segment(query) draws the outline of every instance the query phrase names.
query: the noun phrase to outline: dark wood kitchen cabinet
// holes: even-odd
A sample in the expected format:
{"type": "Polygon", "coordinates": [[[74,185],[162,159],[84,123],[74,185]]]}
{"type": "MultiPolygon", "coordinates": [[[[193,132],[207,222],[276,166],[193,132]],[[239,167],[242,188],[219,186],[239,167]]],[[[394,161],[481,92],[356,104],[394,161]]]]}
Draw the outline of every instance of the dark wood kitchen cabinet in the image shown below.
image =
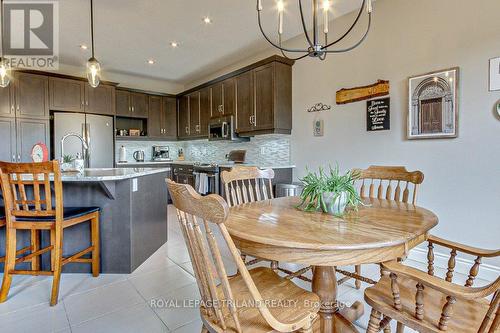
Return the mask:
{"type": "Polygon", "coordinates": [[[111,115],[115,115],[115,87],[110,85],[102,84],[95,88],[90,87],[86,81],[72,79],[53,77],[49,77],[49,102],[50,110],[58,111],[79,112],[84,112],[96,114],[111,115]]]}
{"type": "Polygon", "coordinates": [[[149,97],[148,135],[150,137],[162,139],[167,138],[173,140],[175,140],[177,136],[177,103],[175,97],[170,97],[151,95],[149,97]]]}
{"type": "Polygon", "coordinates": [[[253,130],[254,102],[254,88],[253,79],[254,75],[253,71],[249,71],[238,75],[236,78],[237,102],[236,106],[237,114],[236,130],[240,132],[249,132],[253,130]]]}
{"type": "Polygon", "coordinates": [[[210,90],[207,86],[207,88],[201,89],[199,92],[200,114],[200,118],[199,123],[200,127],[199,136],[202,137],[208,137],[208,128],[211,115],[211,105],[210,94],[210,90]]]}
{"type": "Polygon", "coordinates": [[[235,114],[236,102],[236,84],[234,78],[230,78],[221,82],[215,83],[210,87],[211,93],[211,117],[215,118],[223,116],[231,115],[235,114]]]}
{"type": "Polygon", "coordinates": [[[117,89],[115,94],[116,96],[116,114],[117,116],[137,118],[148,118],[148,95],[144,93],[133,92],[126,90],[117,89]]]}
{"type": "Polygon", "coordinates": [[[31,152],[33,145],[39,142],[45,143],[48,147],[50,146],[49,131],[49,120],[27,119],[18,119],[16,128],[17,148],[17,154],[18,162],[32,162],[31,156],[31,152]]]}
{"type": "Polygon", "coordinates": [[[161,96],[149,96],[149,106],[148,129],[148,136],[153,137],[163,137],[162,114],[162,100],[161,96]]]}
{"type": "Polygon", "coordinates": [[[49,115],[49,108],[48,77],[44,75],[40,75],[16,71],[14,74],[14,80],[10,83],[14,85],[15,109],[16,117],[44,119],[48,119],[49,115]]]}
{"type": "MultiPolygon", "coordinates": [[[[242,101],[238,101],[238,126],[236,131],[241,135],[250,135],[274,133],[287,134],[291,134],[292,122],[292,70],[291,65],[281,62],[275,61],[256,68],[252,70],[253,76],[253,112],[248,116],[249,105],[242,101]],[[247,123],[247,118],[250,123],[247,123]]],[[[240,98],[244,100],[248,100],[248,87],[250,79],[247,77],[240,80],[243,91],[240,98]]]]}
{"type": "Polygon", "coordinates": [[[162,120],[161,120],[163,128],[163,136],[173,140],[175,140],[177,136],[177,99],[174,97],[162,97],[162,120]]]}
{"type": "Polygon", "coordinates": [[[12,85],[10,85],[4,88],[0,88],[0,117],[15,117],[15,105],[12,85]]]}
{"type": "Polygon", "coordinates": [[[0,161],[14,162],[17,160],[16,145],[16,129],[15,131],[16,122],[14,118],[4,117],[0,117],[0,137],[2,138],[2,142],[0,145],[0,161]]]}
{"type": "Polygon", "coordinates": [[[115,106],[115,88],[114,86],[102,84],[95,88],[93,88],[86,83],[85,84],[85,112],[90,113],[104,115],[116,115],[115,106]]]}
{"type": "Polygon", "coordinates": [[[85,85],[83,81],[61,78],[50,77],[49,80],[49,100],[50,110],[58,111],[81,112],[85,112],[85,85]]]}
{"type": "Polygon", "coordinates": [[[182,139],[187,138],[189,137],[190,121],[189,117],[190,105],[189,96],[182,96],[179,98],[178,119],[178,137],[182,139]]]}
{"type": "Polygon", "coordinates": [[[189,137],[196,137],[200,135],[200,95],[199,91],[189,94],[188,96],[189,98],[189,137]]]}

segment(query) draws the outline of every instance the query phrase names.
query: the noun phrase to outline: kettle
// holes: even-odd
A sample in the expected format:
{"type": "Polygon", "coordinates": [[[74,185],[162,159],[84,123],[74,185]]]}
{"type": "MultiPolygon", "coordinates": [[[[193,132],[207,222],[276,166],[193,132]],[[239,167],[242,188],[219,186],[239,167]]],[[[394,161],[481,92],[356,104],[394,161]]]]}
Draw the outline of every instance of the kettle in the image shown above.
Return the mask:
{"type": "Polygon", "coordinates": [[[144,162],[145,155],[144,151],[140,150],[139,151],[135,151],[133,154],[133,159],[134,157],[135,161],[140,162],[144,162]]]}

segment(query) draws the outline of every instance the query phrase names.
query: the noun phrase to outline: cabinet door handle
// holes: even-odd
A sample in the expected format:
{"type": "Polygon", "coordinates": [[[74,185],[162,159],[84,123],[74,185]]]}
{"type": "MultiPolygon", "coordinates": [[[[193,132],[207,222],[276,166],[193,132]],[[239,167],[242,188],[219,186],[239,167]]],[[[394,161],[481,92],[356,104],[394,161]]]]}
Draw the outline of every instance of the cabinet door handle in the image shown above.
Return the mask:
{"type": "Polygon", "coordinates": [[[13,155],[12,156],[12,162],[16,162],[16,158],[15,154],[13,155]]]}
{"type": "Polygon", "coordinates": [[[15,108],[13,104],[11,107],[11,112],[14,113],[15,112],[15,108]]]}
{"type": "Polygon", "coordinates": [[[86,102],[87,107],[89,104],[88,99],[86,102]]]}
{"type": "Polygon", "coordinates": [[[225,112],[224,111],[224,105],[221,105],[221,113],[225,112]]]}
{"type": "Polygon", "coordinates": [[[187,126],[186,125],[185,130],[186,134],[189,134],[189,127],[187,126]]]}
{"type": "Polygon", "coordinates": [[[252,121],[252,116],[250,116],[249,119],[249,123],[252,124],[253,124],[252,121]]]}
{"type": "Polygon", "coordinates": [[[132,112],[135,112],[135,109],[133,105],[132,108],[132,112]]]}
{"type": "Polygon", "coordinates": [[[21,162],[21,156],[19,153],[17,157],[18,157],[18,162],[21,162]]]}

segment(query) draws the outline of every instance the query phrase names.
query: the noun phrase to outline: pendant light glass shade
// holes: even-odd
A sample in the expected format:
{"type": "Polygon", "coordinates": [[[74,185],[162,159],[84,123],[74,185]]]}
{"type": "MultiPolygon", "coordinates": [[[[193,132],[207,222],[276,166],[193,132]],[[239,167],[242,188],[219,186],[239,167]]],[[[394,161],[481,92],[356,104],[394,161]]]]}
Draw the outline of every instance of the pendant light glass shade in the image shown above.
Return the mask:
{"type": "Polygon", "coordinates": [[[9,85],[10,81],[10,72],[9,65],[5,59],[4,58],[0,58],[0,87],[3,88],[7,87],[9,85]]]}
{"type": "Polygon", "coordinates": [[[87,75],[88,81],[91,87],[95,88],[99,86],[100,82],[101,68],[100,63],[93,57],[88,60],[87,65],[87,75]]]}

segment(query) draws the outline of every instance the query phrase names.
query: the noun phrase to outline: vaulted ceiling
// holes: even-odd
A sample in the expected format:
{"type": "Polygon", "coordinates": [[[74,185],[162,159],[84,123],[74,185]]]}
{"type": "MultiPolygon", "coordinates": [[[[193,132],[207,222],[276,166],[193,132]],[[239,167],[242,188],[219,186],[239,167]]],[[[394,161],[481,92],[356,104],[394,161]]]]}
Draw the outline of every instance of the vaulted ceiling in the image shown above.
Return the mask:
{"type": "MultiPolygon", "coordinates": [[[[226,66],[263,51],[270,46],[262,37],[257,25],[256,0],[94,0],[95,14],[95,34],[96,56],[106,71],[147,77],[171,81],[183,84],[214,72],[226,66]],[[205,24],[202,19],[208,15],[213,23],[205,24]],[[176,49],[170,46],[171,41],[177,41],[180,45],[176,49]],[[151,65],[147,63],[147,59],[155,59],[155,64],[151,65]]],[[[78,46],[82,44],[90,45],[90,30],[89,26],[90,0],[59,0],[60,22],[60,61],[67,65],[83,66],[90,55],[90,49],[83,50],[78,46]]],[[[286,6],[284,26],[284,40],[291,38],[301,33],[301,28],[296,0],[285,0],[286,6]]],[[[264,28],[275,36],[277,24],[276,0],[262,0],[264,7],[264,28]]],[[[332,11],[337,17],[360,7],[362,0],[334,0],[332,11]]],[[[304,8],[308,9],[312,0],[303,0],[304,8]]]]}

